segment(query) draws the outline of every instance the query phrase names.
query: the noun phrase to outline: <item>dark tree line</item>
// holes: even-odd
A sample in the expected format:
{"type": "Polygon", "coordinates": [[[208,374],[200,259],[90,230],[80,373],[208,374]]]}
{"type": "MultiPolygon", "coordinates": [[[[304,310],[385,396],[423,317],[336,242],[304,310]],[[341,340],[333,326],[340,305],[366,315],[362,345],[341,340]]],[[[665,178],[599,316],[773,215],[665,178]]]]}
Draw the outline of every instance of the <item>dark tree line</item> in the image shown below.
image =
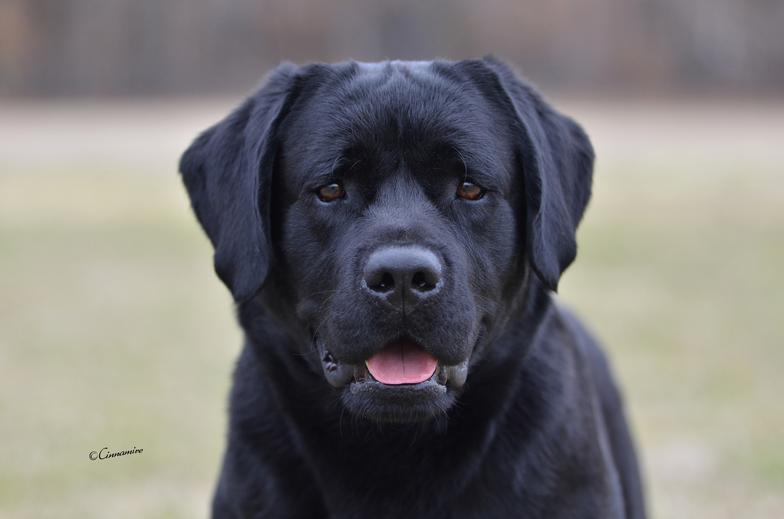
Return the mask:
{"type": "Polygon", "coordinates": [[[545,2],[505,0],[261,0],[0,0],[0,95],[120,95],[216,93],[249,89],[269,67],[284,59],[295,61],[330,61],[352,58],[368,61],[388,58],[413,59],[475,57],[491,52],[517,63],[525,74],[540,84],[574,90],[673,89],[693,88],[735,91],[784,90],[784,3],[780,0],[552,0],[545,2]]]}

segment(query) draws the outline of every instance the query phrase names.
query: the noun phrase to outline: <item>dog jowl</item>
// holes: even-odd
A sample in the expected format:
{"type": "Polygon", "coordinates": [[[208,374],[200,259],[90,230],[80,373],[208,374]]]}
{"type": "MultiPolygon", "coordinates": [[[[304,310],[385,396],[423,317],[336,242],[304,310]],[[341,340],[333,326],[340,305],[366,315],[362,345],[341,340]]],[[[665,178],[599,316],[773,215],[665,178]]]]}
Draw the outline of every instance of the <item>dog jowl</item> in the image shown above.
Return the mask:
{"type": "Polygon", "coordinates": [[[235,299],[247,340],[235,373],[230,412],[229,441],[213,508],[215,517],[642,517],[643,509],[636,460],[618,394],[600,349],[574,318],[551,301],[561,275],[576,256],[575,232],[590,197],[593,153],[588,137],[576,123],[554,110],[500,61],[490,58],[462,61],[359,63],[277,67],[260,89],[223,120],[201,134],[183,156],[180,169],[198,219],[214,247],[215,270],[235,299]]]}

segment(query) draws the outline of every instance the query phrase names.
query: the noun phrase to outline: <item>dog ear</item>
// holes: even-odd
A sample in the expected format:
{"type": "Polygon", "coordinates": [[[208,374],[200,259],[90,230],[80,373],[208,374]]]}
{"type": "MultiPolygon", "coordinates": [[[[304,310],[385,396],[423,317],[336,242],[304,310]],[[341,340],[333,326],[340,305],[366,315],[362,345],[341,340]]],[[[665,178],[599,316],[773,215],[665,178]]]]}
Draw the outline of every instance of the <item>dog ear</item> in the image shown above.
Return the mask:
{"type": "Polygon", "coordinates": [[[523,167],[526,210],[526,247],[529,260],[538,277],[552,290],[556,290],[561,275],[576,257],[576,230],[590,198],[594,157],[592,145],[582,128],[571,119],[557,112],[529,85],[524,82],[506,65],[493,57],[485,57],[480,63],[492,72],[490,79],[493,89],[513,116],[513,123],[519,138],[519,159],[523,167]]]}
{"type": "Polygon", "coordinates": [[[268,272],[271,258],[269,210],[269,195],[276,142],[276,129],[292,102],[297,67],[285,63],[272,72],[258,92],[249,98],[224,119],[201,134],[181,156],[179,168],[195,214],[214,247],[214,264],[216,273],[231,291],[236,301],[241,302],[253,297],[263,284],[268,272]]]}

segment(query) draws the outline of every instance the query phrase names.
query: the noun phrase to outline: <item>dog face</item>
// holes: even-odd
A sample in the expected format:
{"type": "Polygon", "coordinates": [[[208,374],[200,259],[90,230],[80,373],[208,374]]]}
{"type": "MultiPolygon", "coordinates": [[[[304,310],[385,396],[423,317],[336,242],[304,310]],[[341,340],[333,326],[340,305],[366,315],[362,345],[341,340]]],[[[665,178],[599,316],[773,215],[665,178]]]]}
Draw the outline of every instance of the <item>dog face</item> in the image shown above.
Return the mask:
{"type": "Polygon", "coordinates": [[[347,410],[377,421],[420,421],[446,411],[463,390],[470,372],[492,351],[493,338],[502,332],[531,272],[551,290],[575,255],[574,233],[589,197],[593,154],[589,142],[577,124],[553,111],[541,98],[497,60],[476,61],[283,66],[275,71],[258,93],[227,118],[201,135],[184,155],[180,167],[197,216],[214,245],[216,270],[240,303],[257,297],[295,338],[299,348],[288,353],[306,358],[313,376],[321,378],[324,391],[337,391],[347,410]]]}

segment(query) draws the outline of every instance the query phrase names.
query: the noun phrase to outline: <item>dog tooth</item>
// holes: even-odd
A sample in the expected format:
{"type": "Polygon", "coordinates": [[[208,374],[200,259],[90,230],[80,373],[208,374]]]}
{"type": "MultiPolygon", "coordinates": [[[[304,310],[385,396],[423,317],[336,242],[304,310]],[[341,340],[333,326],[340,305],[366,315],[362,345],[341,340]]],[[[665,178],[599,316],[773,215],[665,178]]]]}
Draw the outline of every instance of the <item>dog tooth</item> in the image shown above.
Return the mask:
{"type": "Polygon", "coordinates": [[[436,377],[436,381],[440,384],[445,385],[448,381],[449,378],[448,367],[443,365],[438,368],[436,377]]]}
{"type": "Polygon", "coordinates": [[[344,364],[336,363],[333,369],[324,368],[325,377],[330,385],[337,388],[343,387],[351,381],[354,375],[354,371],[351,366],[348,366],[344,364]]]}
{"type": "Polygon", "coordinates": [[[448,378],[449,386],[455,389],[460,389],[465,383],[468,372],[468,358],[466,360],[456,365],[450,366],[447,368],[448,372],[448,378]]]}

